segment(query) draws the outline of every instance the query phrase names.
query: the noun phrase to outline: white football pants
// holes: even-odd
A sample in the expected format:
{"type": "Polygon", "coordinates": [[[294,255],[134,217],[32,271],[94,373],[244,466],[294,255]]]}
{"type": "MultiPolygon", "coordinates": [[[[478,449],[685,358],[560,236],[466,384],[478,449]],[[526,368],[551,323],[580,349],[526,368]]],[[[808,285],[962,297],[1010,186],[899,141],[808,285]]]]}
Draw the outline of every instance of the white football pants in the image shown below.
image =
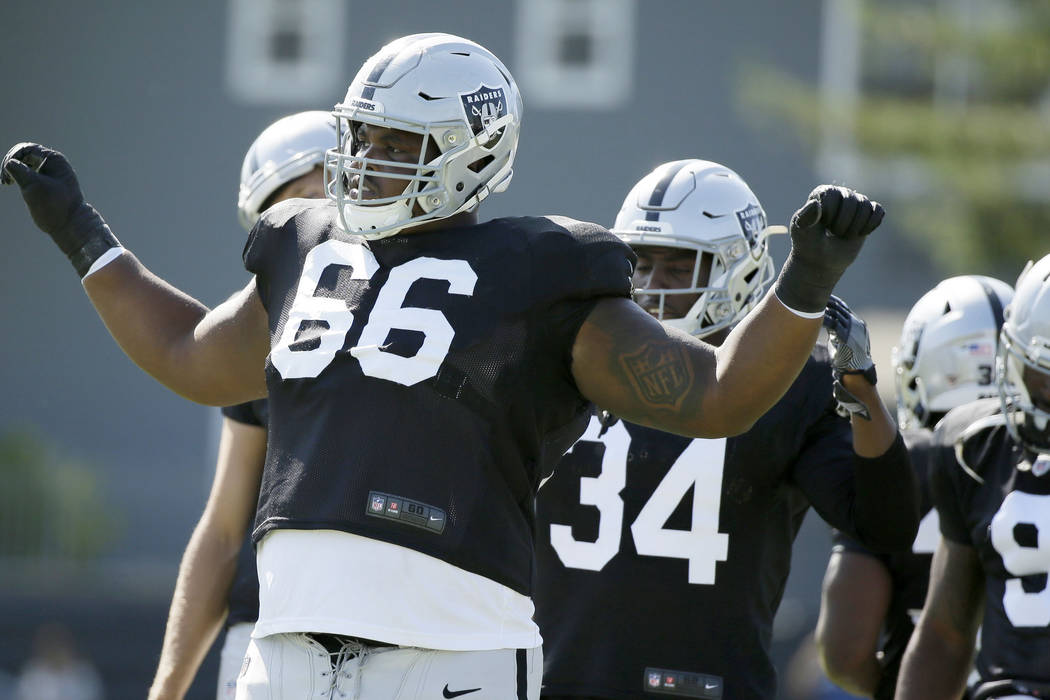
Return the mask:
{"type": "Polygon", "coordinates": [[[217,700],[235,700],[236,682],[241,670],[254,626],[253,622],[243,622],[232,625],[227,629],[224,643],[220,653],[220,661],[217,686],[217,700]]]}
{"type": "Polygon", "coordinates": [[[370,646],[351,640],[338,652],[330,652],[308,634],[279,634],[251,640],[236,685],[236,700],[427,700],[461,698],[465,700],[539,700],[542,671],[542,652],[540,648],[524,650],[446,651],[404,647],[370,646]]]}

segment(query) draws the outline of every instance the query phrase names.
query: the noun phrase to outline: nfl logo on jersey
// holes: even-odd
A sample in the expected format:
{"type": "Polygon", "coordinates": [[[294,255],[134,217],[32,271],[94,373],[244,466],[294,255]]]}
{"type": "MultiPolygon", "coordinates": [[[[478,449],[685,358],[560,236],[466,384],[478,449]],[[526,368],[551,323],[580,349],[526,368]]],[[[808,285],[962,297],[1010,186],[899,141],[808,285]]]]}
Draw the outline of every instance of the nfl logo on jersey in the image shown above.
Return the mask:
{"type": "Polygon", "coordinates": [[[373,495],[371,503],[371,510],[375,512],[383,512],[385,504],[385,499],[383,496],[373,495]]]}
{"type": "Polygon", "coordinates": [[[661,681],[661,673],[657,672],[650,672],[648,675],[648,683],[649,687],[656,688],[660,687],[661,681]]]}
{"type": "Polygon", "coordinates": [[[1050,471],[1050,454],[1040,454],[1035,461],[1032,467],[1032,474],[1037,477],[1040,477],[1050,471]]]}

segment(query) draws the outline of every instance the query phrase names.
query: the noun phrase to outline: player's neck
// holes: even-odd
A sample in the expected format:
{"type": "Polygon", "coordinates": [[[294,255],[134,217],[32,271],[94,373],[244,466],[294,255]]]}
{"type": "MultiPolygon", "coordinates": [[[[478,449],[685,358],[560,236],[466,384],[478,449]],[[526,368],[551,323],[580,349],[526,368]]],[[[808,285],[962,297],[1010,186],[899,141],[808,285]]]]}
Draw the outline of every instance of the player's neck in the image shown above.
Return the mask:
{"type": "Polygon", "coordinates": [[[478,216],[476,208],[474,211],[466,212],[462,212],[453,216],[428,222],[412,227],[412,232],[434,231],[448,228],[447,229],[471,226],[478,224],[478,216]]]}

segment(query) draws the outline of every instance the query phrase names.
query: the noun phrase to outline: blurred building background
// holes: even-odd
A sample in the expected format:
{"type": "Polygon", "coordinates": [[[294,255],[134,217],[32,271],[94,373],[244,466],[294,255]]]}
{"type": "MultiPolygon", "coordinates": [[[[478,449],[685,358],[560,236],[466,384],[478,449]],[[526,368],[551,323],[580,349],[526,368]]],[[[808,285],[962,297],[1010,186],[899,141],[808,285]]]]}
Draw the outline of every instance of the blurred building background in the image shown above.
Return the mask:
{"type": "MultiPolygon", "coordinates": [[[[1026,259],[1041,257],[1050,191],[1050,71],[1047,3],[1018,0],[813,0],[716,3],[699,0],[393,0],[381,4],[355,0],[99,1],[39,0],[1,3],[0,148],[28,139],[55,146],[71,157],[87,193],[121,239],[154,271],[212,306],[248,280],[239,257],[246,236],[236,223],[235,204],[241,158],[258,131],[284,113],[333,106],[362,62],[389,39],[417,31],[446,31],[471,37],[503,58],[519,81],[527,107],[513,187],[485,203],[483,216],[559,213],[610,225],[629,186],[662,161],[690,157],[716,160],[737,170],[759,195],[772,223],[784,223],[818,181],[849,184],[886,203],[888,219],[839,286],[839,294],[872,321],[883,392],[892,393],[888,357],[905,311],[919,295],[949,273],[982,273],[1013,281],[1026,259]]],[[[35,629],[56,620],[71,629],[80,651],[98,667],[108,698],[144,698],[159,649],[179,557],[205,501],[215,455],[217,412],[180,399],[137,370],[113,344],[54,245],[35,230],[15,190],[0,191],[6,255],[1,256],[0,437],[0,699],[31,653],[35,629]]],[[[828,543],[825,525],[811,515],[798,541],[794,569],[777,624],[777,658],[783,664],[814,624],[828,543]]],[[[212,697],[215,662],[213,654],[189,697],[212,697]]],[[[781,239],[773,249],[779,265],[788,247],[781,239]]]]}

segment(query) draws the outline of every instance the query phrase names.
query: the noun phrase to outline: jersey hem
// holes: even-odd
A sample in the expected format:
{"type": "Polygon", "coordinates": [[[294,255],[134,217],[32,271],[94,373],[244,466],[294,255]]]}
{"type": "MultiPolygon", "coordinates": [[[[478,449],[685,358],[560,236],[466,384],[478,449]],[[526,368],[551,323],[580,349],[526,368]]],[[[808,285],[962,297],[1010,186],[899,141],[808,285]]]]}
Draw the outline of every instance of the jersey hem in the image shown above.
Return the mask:
{"type": "Polygon", "coordinates": [[[268,533],[278,531],[306,531],[329,530],[364,538],[407,549],[438,560],[472,574],[485,578],[509,589],[522,596],[532,597],[531,587],[522,580],[515,580],[496,571],[481,567],[474,561],[466,561],[449,553],[420,547],[398,540],[397,534],[368,529],[346,521],[311,521],[279,517],[269,517],[256,526],[252,534],[252,541],[258,545],[268,533]]]}

